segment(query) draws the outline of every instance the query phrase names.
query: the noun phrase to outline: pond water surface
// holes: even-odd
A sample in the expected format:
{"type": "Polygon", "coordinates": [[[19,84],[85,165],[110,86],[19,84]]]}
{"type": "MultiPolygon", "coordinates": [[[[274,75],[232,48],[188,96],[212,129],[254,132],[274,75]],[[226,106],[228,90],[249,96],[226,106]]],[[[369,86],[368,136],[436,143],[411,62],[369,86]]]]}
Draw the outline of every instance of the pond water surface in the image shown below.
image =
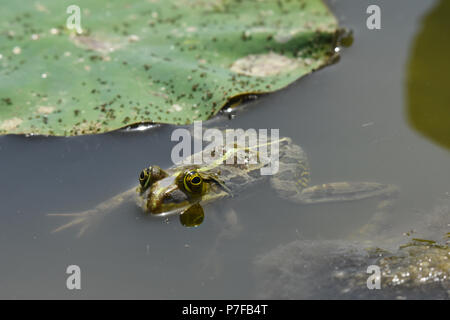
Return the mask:
{"type": "MultiPolygon", "coordinates": [[[[346,239],[347,235],[367,221],[376,208],[373,201],[325,204],[317,206],[299,206],[279,198],[269,185],[261,185],[243,195],[206,208],[206,219],[200,227],[192,229],[181,226],[176,217],[165,220],[145,217],[133,203],[126,203],[87,230],[81,238],[77,238],[77,227],[57,233],[50,232],[68,220],[62,217],[47,217],[46,213],[81,211],[91,208],[102,201],[137,184],[137,177],[141,169],[154,163],[164,168],[172,165],[170,155],[175,142],[169,141],[174,126],[161,126],[145,131],[120,131],[101,135],[64,138],[8,136],[0,137],[0,257],[0,298],[148,298],[152,299],[193,298],[254,298],[260,296],[261,273],[255,273],[255,259],[282,245],[301,239],[320,241],[346,239]],[[82,289],[69,291],[66,287],[66,267],[73,264],[80,266],[82,274],[82,289]],[[226,217],[227,209],[235,212],[235,220],[226,217]]],[[[401,191],[390,222],[398,230],[410,230],[441,201],[450,198],[450,168],[448,103],[446,109],[432,106],[448,102],[448,92],[432,91],[410,92],[417,89],[408,79],[412,57],[417,57],[423,18],[443,1],[422,0],[376,1],[382,10],[382,29],[375,31],[366,29],[366,9],[371,1],[328,1],[342,26],[353,29],[355,40],[350,48],[343,49],[341,59],[338,63],[311,74],[283,90],[250,103],[236,113],[236,117],[221,116],[204,125],[234,128],[279,128],[281,136],[289,136],[307,152],[311,166],[313,184],[337,181],[372,181],[398,185],[401,191]],[[443,129],[438,134],[426,132],[430,125],[417,125],[410,111],[417,95],[429,104],[419,115],[437,112],[443,129]]],[[[316,291],[314,298],[338,297],[339,288],[326,288],[327,292],[316,291]]],[[[290,298],[308,297],[307,292],[299,292],[290,298]]],[[[448,36],[449,29],[433,31],[448,36]]],[[[436,60],[443,56],[436,45],[436,60]]],[[[438,79],[444,82],[449,73],[438,79]]],[[[422,298],[433,297],[424,292],[422,298]]],[[[442,68],[448,69],[448,61],[442,68]]]]}

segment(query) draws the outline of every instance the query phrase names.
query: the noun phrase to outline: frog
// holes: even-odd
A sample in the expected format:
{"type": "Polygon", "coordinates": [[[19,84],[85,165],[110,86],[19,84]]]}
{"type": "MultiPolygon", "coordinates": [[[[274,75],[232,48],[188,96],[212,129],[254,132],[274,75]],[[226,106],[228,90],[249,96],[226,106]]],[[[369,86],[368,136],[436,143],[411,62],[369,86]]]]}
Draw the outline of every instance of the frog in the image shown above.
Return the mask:
{"type": "Polygon", "coordinates": [[[82,212],[64,213],[50,213],[49,216],[65,216],[73,219],[52,231],[57,232],[76,226],[80,227],[79,236],[98,218],[113,210],[125,202],[134,201],[147,215],[163,217],[170,215],[178,215],[181,225],[188,227],[198,227],[205,220],[204,205],[240,195],[253,187],[268,182],[278,196],[289,201],[302,205],[311,205],[332,202],[354,201],[370,198],[380,199],[374,219],[383,219],[380,213],[391,205],[399,191],[396,185],[373,182],[333,182],[311,185],[310,168],[306,152],[289,137],[271,137],[251,145],[243,141],[233,141],[215,145],[214,149],[207,148],[186,157],[166,170],[157,165],[150,165],[139,172],[137,185],[102,202],[93,208],[82,212]],[[263,146],[278,149],[278,158],[274,159],[261,151],[263,146]],[[277,170],[272,174],[262,174],[264,168],[268,169],[277,160],[277,170]],[[193,164],[199,155],[204,159],[212,159],[206,163],[193,164]]]}

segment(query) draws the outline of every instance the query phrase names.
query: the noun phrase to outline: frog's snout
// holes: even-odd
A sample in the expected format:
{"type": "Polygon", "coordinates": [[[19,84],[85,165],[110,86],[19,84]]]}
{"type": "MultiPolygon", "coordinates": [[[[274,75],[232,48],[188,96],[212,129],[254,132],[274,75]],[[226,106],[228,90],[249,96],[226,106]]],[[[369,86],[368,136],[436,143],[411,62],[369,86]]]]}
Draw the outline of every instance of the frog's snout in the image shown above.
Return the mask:
{"type": "Polygon", "coordinates": [[[148,195],[147,208],[148,211],[153,214],[160,214],[165,213],[179,209],[185,207],[189,200],[186,194],[179,189],[177,185],[171,184],[166,187],[164,179],[160,182],[157,182],[152,186],[148,195]]]}
{"type": "Polygon", "coordinates": [[[147,208],[148,212],[153,213],[151,214],[156,214],[160,213],[160,207],[159,202],[154,200],[151,194],[149,194],[149,197],[147,201],[147,208]]]}
{"type": "Polygon", "coordinates": [[[161,193],[152,192],[152,190],[148,193],[147,204],[147,209],[150,213],[155,214],[159,214],[163,212],[162,205],[164,199],[164,195],[165,194],[161,193]]]}

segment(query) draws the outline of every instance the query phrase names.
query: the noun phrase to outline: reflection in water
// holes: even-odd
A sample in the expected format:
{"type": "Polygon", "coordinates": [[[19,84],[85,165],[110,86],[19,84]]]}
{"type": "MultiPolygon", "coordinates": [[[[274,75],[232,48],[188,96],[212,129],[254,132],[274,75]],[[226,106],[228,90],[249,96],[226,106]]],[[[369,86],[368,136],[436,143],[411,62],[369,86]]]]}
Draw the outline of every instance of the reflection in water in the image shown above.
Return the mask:
{"type": "Polygon", "coordinates": [[[450,1],[441,0],[435,8],[427,15],[423,21],[422,29],[418,34],[412,48],[412,53],[409,61],[407,81],[407,110],[409,121],[415,129],[439,144],[444,146],[450,149],[450,91],[448,87],[450,79],[450,65],[449,61],[450,43],[450,21],[449,17],[450,11],[450,1]]]}

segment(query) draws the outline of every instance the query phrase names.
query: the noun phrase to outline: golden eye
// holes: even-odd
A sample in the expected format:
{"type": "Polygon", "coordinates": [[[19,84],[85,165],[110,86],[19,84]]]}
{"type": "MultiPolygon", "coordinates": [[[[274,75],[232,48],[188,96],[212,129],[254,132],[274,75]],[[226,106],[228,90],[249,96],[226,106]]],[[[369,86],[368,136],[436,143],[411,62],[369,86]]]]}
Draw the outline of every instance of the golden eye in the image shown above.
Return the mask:
{"type": "Polygon", "coordinates": [[[152,186],[152,184],[168,176],[167,172],[166,172],[158,166],[154,165],[153,165],[141,171],[139,175],[140,191],[142,193],[152,186]]]}
{"type": "Polygon", "coordinates": [[[202,191],[203,183],[202,185],[203,180],[198,172],[194,171],[190,171],[185,174],[183,181],[184,186],[186,190],[192,193],[201,193],[202,191]]]}
{"type": "Polygon", "coordinates": [[[141,186],[144,188],[150,176],[150,170],[151,169],[147,168],[143,170],[142,170],[139,176],[139,181],[141,186]]]}

